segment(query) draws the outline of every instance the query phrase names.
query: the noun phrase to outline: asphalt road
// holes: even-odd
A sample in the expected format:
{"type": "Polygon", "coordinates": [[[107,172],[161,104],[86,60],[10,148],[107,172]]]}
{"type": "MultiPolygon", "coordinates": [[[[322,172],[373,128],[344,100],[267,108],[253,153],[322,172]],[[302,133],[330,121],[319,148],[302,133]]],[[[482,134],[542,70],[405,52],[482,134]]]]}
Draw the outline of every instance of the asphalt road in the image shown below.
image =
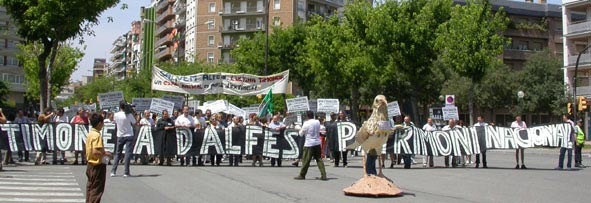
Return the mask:
{"type": "MultiPolygon", "coordinates": [[[[393,169],[384,169],[385,175],[394,181],[404,192],[402,196],[394,198],[374,198],[345,196],[341,190],[362,177],[361,158],[354,157],[347,168],[334,168],[326,160],[329,181],[314,180],[320,175],[315,163],[310,169],[306,180],[293,180],[301,168],[291,167],[271,167],[267,162],[265,167],[250,167],[248,160],[241,167],[213,167],[149,166],[131,165],[132,177],[126,178],[119,176],[107,178],[106,190],[103,196],[103,202],[116,203],[145,202],[321,202],[480,202],[581,202],[588,201],[588,192],[591,187],[591,168],[559,171],[553,170],[557,165],[557,149],[549,150],[527,149],[526,157],[527,170],[515,170],[514,151],[493,151],[488,153],[489,169],[461,168],[423,168],[421,164],[413,165],[413,169],[402,169],[400,165],[393,169]]],[[[83,202],[86,181],[85,166],[39,166],[19,165],[5,168],[0,174],[0,202],[83,202]]],[[[586,153],[583,163],[591,164],[591,156],[586,153]]],[[[443,158],[435,158],[435,165],[443,166],[443,158]]]]}

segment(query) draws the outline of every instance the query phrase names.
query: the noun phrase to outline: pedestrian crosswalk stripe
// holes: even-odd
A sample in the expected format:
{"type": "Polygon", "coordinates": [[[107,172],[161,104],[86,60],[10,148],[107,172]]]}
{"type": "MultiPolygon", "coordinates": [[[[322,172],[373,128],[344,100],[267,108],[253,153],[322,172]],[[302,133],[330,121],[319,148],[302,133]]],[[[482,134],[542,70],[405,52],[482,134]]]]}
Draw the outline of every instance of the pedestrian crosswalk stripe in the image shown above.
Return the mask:
{"type": "Polygon", "coordinates": [[[0,185],[23,185],[42,186],[77,186],[79,185],[75,182],[71,183],[65,182],[58,182],[54,183],[42,182],[1,182],[0,180],[0,185]]]}
{"type": "Polygon", "coordinates": [[[82,190],[78,187],[44,187],[24,186],[1,186],[0,184],[0,190],[9,190],[32,191],[80,191],[82,190]]]}
{"type": "Polygon", "coordinates": [[[81,193],[77,192],[68,193],[64,192],[12,192],[0,191],[0,195],[11,196],[51,196],[70,197],[80,197],[85,196],[81,193]]]}
{"type": "Polygon", "coordinates": [[[26,198],[4,198],[0,197],[0,202],[36,202],[43,203],[62,202],[66,203],[77,202],[85,202],[85,199],[46,199],[26,198]]]}
{"type": "Polygon", "coordinates": [[[49,179],[33,178],[20,178],[4,177],[0,177],[0,181],[12,180],[17,181],[33,181],[50,182],[76,182],[76,180],[72,178],[73,179],[52,179],[54,178],[49,179]]]}
{"type": "MultiPolygon", "coordinates": [[[[72,172],[51,172],[41,171],[39,172],[35,172],[35,174],[52,175],[72,175],[72,172]]],[[[32,172],[22,171],[4,171],[6,172],[2,172],[2,174],[9,174],[7,175],[14,174],[21,174],[30,173],[32,172]]]]}
{"type": "Polygon", "coordinates": [[[35,175],[21,174],[17,174],[1,175],[5,173],[0,173],[0,177],[32,177],[49,178],[74,178],[74,176],[72,175],[35,175]]]}

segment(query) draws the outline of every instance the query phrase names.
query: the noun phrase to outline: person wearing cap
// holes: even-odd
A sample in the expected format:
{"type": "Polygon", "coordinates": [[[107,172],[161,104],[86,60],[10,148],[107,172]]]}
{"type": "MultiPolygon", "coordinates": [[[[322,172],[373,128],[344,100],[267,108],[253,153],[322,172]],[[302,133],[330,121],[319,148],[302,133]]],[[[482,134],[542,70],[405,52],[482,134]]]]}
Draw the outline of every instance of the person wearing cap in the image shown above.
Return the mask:
{"type": "Polygon", "coordinates": [[[126,114],[125,110],[125,105],[127,105],[126,101],[121,101],[119,105],[120,112],[115,113],[114,118],[114,122],[117,127],[117,138],[116,153],[114,163],[111,172],[110,176],[112,177],[116,176],[116,173],[119,162],[120,157],[123,151],[124,145],[126,150],[124,158],[124,163],[125,169],[123,177],[125,178],[131,175],[129,167],[130,161],[132,155],[134,134],[133,131],[133,125],[137,124],[133,114],[126,114]]]}

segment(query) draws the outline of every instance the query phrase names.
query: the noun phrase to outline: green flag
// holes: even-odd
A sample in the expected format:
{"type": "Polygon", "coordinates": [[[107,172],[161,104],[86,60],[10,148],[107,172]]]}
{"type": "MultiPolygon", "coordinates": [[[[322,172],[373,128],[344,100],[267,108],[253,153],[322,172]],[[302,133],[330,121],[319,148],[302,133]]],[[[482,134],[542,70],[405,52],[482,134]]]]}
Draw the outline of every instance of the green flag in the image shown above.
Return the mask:
{"type": "Polygon", "coordinates": [[[267,113],[271,114],[272,116],[273,112],[273,103],[272,88],[271,88],[263,99],[263,100],[260,106],[259,107],[259,112],[258,117],[260,118],[266,116],[267,113]]]}

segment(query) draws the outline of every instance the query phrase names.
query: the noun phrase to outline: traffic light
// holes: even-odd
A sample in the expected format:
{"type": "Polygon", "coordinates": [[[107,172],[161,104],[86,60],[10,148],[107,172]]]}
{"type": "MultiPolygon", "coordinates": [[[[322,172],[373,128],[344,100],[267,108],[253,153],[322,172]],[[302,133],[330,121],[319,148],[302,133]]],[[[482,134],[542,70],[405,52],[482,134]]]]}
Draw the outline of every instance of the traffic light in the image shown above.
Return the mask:
{"type": "Polygon", "coordinates": [[[572,103],[568,102],[570,103],[567,103],[567,111],[569,115],[572,115],[573,111],[572,107],[572,103]]]}
{"type": "Polygon", "coordinates": [[[578,99],[578,110],[581,111],[585,111],[587,108],[586,99],[587,98],[583,96],[579,96],[578,99]]]}

